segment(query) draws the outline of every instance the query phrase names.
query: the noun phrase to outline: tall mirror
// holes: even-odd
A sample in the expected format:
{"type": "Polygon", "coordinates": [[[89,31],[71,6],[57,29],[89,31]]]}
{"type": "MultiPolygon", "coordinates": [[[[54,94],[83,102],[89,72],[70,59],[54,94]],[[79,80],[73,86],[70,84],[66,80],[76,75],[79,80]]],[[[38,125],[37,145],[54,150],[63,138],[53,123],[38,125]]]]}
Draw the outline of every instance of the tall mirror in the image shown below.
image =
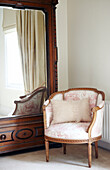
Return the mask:
{"type": "Polygon", "coordinates": [[[0,117],[0,154],[28,148],[38,147],[44,144],[44,126],[42,110],[43,99],[45,90],[47,91],[47,96],[56,91],[58,86],[57,83],[57,55],[56,32],[56,5],[58,4],[58,0],[0,0],[0,117]],[[28,99],[32,101],[26,104],[24,108],[20,107],[24,102],[29,100],[28,99]],[[13,100],[18,100],[19,97],[23,101],[21,102],[15,101],[15,105],[13,100]],[[38,102],[39,106],[32,107],[38,102]],[[38,90],[39,91],[33,90],[37,88],[38,90]],[[34,91],[30,94],[27,94],[32,91],[34,91]],[[38,88],[39,86],[43,87],[38,89],[38,88]],[[38,109],[38,111],[35,115],[35,113],[38,109]]]}
{"type": "Polygon", "coordinates": [[[45,15],[43,11],[42,10],[26,9],[15,9],[7,7],[0,7],[0,117],[8,116],[12,114],[15,108],[15,106],[14,101],[18,99],[20,95],[21,96],[29,93],[41,86],[43,86],[47,87],[47,62],[46,39],[46,28],[45,15]]]}

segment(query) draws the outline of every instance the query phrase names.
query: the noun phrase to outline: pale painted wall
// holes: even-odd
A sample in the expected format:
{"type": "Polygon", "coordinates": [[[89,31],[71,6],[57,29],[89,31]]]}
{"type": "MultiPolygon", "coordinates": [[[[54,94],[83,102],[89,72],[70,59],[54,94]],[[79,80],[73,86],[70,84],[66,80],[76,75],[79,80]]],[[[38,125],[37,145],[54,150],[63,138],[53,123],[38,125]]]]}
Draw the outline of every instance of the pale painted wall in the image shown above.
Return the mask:
{"type": "Polygon", "coordinates": [[[67,0],[59,0],[59,4],[57,5],[56,16],[57,32],[57,37],[58,53],[58,88],[59,90],[63,90],[68,88],[68,47],[67,26],[67,0]]]}
{"type": "Polygon", "coordinates": [[[19,96],[24,94],[23,91],[17,90],[6,88],[5,83],[5,65],[6,67],[5,62],[5,49],[4,32],[2,26],[3,11],[0,7],[0,114],[6,114],[11,111],[11,110],[15,108],[14,100],[18,99],[19,96]]]}
{"type": "Polygon", "coordinates": [[[68,19],[67,17],[68,25],[68,59],[69,83],[69,87],[76,87],[83,86],[96,87],[96,88],[104,90],[106,94],[106,99],[110,101],[110,0],[68,0],[67,9],[68,19]]]}

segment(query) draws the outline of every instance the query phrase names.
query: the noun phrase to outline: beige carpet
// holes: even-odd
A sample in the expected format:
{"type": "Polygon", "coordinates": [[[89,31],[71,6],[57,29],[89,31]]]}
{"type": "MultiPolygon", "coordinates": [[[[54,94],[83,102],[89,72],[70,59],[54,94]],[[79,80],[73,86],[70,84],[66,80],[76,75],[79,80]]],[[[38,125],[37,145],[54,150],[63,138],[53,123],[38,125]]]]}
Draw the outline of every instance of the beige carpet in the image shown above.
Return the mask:
{"type": "MultiPolygon", "coordinates": [[[[14,155],[6,156],[0,156],[0,170],[76,170],[90,169],[88,168],[87,151],[87,145],[68,145],[67,148],[67,154],[65,155],[63,154],[62,149],[63,148],[51,149],[50,150],[50,162],[45,162],[45,150],[31,152],[14,155]]],[[[110,169],[110,151],[109,151],[99,148],[99,157],[100,158],[96,159],[95,158],[94,148],[93,147],[92,162],[92,166],[91,170],[101,170],[110,169]]]]}

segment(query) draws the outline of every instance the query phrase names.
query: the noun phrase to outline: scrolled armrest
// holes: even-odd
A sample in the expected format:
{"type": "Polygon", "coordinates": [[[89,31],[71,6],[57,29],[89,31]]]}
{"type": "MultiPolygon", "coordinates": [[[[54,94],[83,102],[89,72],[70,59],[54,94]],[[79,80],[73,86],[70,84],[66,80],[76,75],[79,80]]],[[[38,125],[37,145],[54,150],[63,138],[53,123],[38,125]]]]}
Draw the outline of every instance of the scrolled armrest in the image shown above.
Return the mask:
{"type": "Polygon", "coordinates": [[[28,95],[24,95],[22,96],[18,97],[21,99],[22,99],[26,97],[28,95]]]}
{"type": "Polygon", "coordinates": [[[93,115],[92,120],[89,126],[87,131],[90,139],[92,137],[97,137],[102,135],[102,131],[103,117],[104,103],[104,101],[103,101],[98,105],[100,106],[97,106],[92,109],[93,115]]]}
{"type": "Polygon", "coordinates": [[[25,101],[28,101],[28,98],[22,98],[24,99],[16,100],[14,102],[15,104],[27,102],[25,101]]]}
{"type": "Polygon", "coordinates": [[[93,107],[92,110],[93,113],[96,112],[104,107],[104,101],[103,101],[98,105],[100,106],[93,107]]]}
{"type": "Polygon", "coordinates": [[[46,100],[43,105],[44,108],[47,107],[50,102],[49,100],[46,100]]]}
{"type": "Polygon", "coordinates": [[[92,108],[92,112],[94,113],[101,109],[99,106],[95,106],[97,107],[92,108]]]}

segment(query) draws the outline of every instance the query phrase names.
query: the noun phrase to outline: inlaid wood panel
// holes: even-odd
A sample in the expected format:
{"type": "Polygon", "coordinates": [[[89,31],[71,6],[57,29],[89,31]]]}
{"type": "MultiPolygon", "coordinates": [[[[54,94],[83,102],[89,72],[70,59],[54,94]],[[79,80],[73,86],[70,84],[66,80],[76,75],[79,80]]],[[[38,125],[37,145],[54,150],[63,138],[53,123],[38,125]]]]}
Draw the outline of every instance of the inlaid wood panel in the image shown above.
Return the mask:
{"type": "MultiPolygon", "coordinates": [[[[34,115],[34,120],[31,116],[30,119],[32,121],[27,121],[26,116],[24,120],[25,121],[19,122],[20,119],[21,121],[21,117],[17,119],[17,117],[15,118],[14,123],[10,123],[7,121],[9,121],[8,119],[4,119],[4,123],[2,119],[1,123],[2,121],[2,125],[0,127],[0,153],[1,153],[18,150],[21,149],[28,148],[28,146],[31,147],[42,145],[44,144],[44,128],[43,124],[42,115],[38,116],[38,121],[36,115],[36,119],[34,115]],[[6,149],[7,147],[8,149],[8,150],[6,149]],[[16,124],[15,122],[16,119],[16,124]]],[[[27,116],[28,118],[29,120],[29,116],[27,116]]]]}

